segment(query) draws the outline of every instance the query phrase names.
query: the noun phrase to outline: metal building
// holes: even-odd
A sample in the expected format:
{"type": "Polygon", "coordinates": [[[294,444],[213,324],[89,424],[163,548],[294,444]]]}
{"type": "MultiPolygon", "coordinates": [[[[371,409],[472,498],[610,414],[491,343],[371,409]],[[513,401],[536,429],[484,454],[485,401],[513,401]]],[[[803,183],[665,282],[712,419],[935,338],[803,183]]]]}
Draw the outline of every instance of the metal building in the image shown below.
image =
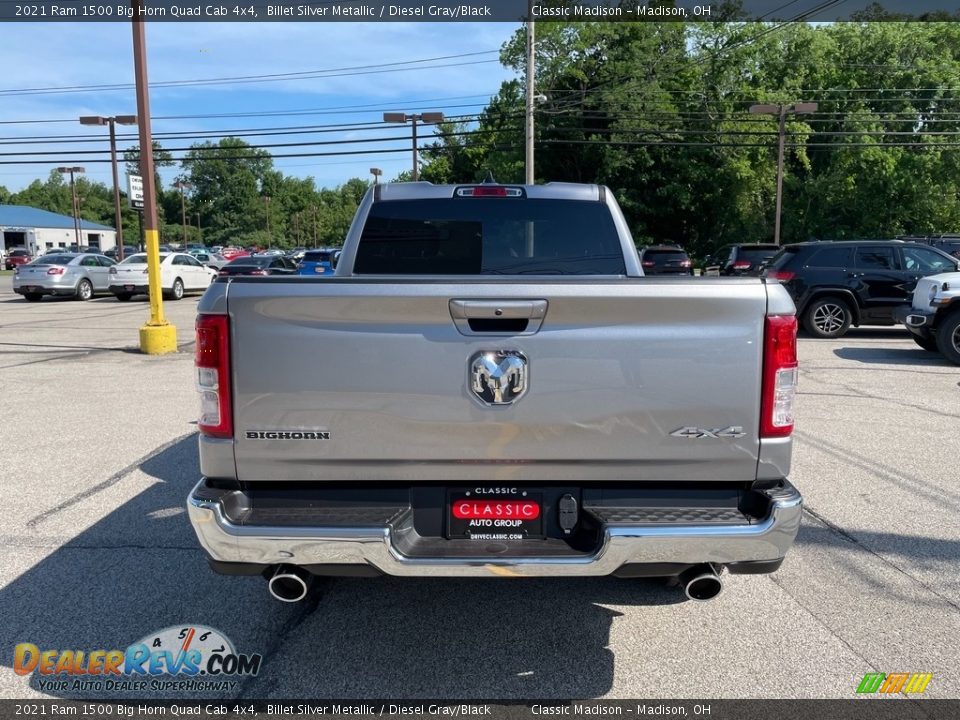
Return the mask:
{"type": "MultiPolygon", "coordinates": [[[[66,248],[77,244],[75,222],[73,217],[26,206],[14,205],[0,205],[0,252],[5,254],[14,248],[25,248],[34,255],[41,255],[51,249],[66,248]]],[[[116,232],[114,228],[81,219],[79,231],[80,240],[79,245],[106,251],[116,246],[116,232]]]]}

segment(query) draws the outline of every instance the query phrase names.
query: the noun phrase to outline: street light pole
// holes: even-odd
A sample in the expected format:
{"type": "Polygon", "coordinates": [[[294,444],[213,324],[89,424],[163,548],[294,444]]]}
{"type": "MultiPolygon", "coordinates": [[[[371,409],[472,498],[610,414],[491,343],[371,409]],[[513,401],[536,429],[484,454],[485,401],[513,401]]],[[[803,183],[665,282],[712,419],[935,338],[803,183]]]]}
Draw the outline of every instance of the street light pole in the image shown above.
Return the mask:
{"type": "Polygon", "coordinates": [[[417,121],[427,124],[435,124],[444,122],[444,114],[441,112],[428,112],[416,114],[412,114],[393,112],[383,113],[383,121],[389,123],[399,123],[404,124],[408,122],[412,122],[412,178],[414,182],[419,181],[418,160],[417,133],[417,121]]]}
{"type": "Polygon", "coordinates": [[[57,171],[63,174],[69,173],[72,205],[72,212],[74,221],[75,237],[75,241],[78,252],[81,246],[80,233],[79,203],[76,192],[75,183],[75,173],[84,173],[86,168],[80,167],[66,167],[62,166],[57,168],[57,171]]]}
{"type": "Polygon", "coordinates": [[[533,17],[533,0],[528,0],[528,16],[526,26],[526,100],[525,147],[525,183],[529,185],[534,184],[534,95],[535,31],[533,17]]]}
{"type": "Polygon", "coordinates": [[[373,177],[373,184],[377,186],[379,178],[382,174],[382,169],[376,167],[372,167],[368,170],[373,177]]]}
{"type": "Polygon", "coordinates": [[[782,189],[785,157],[786,121],[787,113],[803,114],[815,112],[818,108],[818,103],[796,103],[792,104],[756,104],[749,107],[750,114],[766,114],[778,117],[778,151],[776,187],[774,244],[780,246],[780,237],[782,202],[782,189]]]}
{"type": "Polygon", "coordinates": [[[184,249],[186,249],[187,243],[187,227],[185,207],[185,197],[184,192],[186,188],[192,188],[192,184],[186,181],[178,180],[172,186],[180,190],[181,197],[182,213],[183,237],[183,241],[184,249]]]}
{"type": "Polygon", "coordinates": [[[124,257],[124,249],[120,191],[119,187],[115,124],[132,125],[138,124],[136,115],[119,115],[110,117],[96,116],[82,116],[78,119],[81,125],[97,125],[101,126],[107,124],[109,128],[113,188],[114,200],[117,257],[118,261],[122,261],[124,257]]]}

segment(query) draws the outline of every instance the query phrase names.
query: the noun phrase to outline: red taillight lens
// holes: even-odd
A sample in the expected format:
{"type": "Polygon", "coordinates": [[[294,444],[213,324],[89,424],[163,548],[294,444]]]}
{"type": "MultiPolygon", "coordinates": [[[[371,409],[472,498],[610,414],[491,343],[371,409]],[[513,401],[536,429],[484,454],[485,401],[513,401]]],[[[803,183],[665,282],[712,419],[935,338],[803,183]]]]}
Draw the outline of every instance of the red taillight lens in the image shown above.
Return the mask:
{"type": "Polygon", "coordinates": [[[219,276],[224,276],[228,275],[228,272],[226,270],[221,269],[218,273],[219,276]]]}
{"type": "Polygon", "coordinates": [[[732,264],[732,268],[738,270],[749,269],[752,265],[752,263],[748,261],[736,261],[732,264]]]}
{"type": "Polygon", "coordinates": [[[642,261],[642,266],[645,267],[653,267],[655,266],[655,262],[653,261],[642,261]]]}
{"type": "Polygon", "coordinates": [[[65,270],[63,267],[52,267],[47,270],[47,275],[60,275],[64,274],[65,270]]]}
{"type": "Polygon", "coordinates": [[[523,197],[523,191],[519,188],[511,188],[500,186],[488,185],[471,187],[458,188],[454,194],[458,197],[488,197],[523,197]]]}
{"type": "Polygon", "coordinates": [[[790,271],[776,270],[771,270],[767,272],[767,277],[785,282],[791,280],[795,277],[795,273],[790,271]]]}
{"type": "Polygon", "coordinates": [[[264,276],[268,274],[267,271],[263,270],[253,270],[245,274],[249,275],[260,276],[264,276]]]}
{"type": "Polygon", "coordinates": [[[508,197],[507,189],[503,187],[477,187],[473,189],[472,197],[508,197]]]}
{"type": "Polygon", "coordinates": [[[224,315],[198,315],[196,323],[195,365],[197,369],[197,388],[201,396],[201,413],[198,426],[201,433],[209,436],[228,438],[233,436],[230,378],[229,345],[229,318],[224,315]]]}
{"type": "Polygon", "coordinates": [[[680,262],[680,266],[683,267],[688,268],[692,266],[692,261],[688,260],[684,260],[680,262]]]}
{"type": "Polygon", "coordinates": [[[798,376],[797,347],[797,321],[795,316],[768,316],[765,322],[761,415],[761,437],[785,437],[792,433],[794,425],[794,405],[798,376]]]}

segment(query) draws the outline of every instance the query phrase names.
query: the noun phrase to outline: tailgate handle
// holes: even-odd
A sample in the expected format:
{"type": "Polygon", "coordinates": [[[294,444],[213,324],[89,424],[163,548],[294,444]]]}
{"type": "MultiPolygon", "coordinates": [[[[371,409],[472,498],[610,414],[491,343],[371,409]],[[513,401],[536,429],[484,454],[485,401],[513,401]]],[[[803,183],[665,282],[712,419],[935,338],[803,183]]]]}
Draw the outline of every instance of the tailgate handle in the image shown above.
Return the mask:
{"type": "Polygon", "coordinates": [[[548,302],[542,299],[532,300],[513,299],[497,300],[454,299],[449,301],[450,314],[459,332],[464,335],[533,335],[540,329],[547,310],[548,302]]]}

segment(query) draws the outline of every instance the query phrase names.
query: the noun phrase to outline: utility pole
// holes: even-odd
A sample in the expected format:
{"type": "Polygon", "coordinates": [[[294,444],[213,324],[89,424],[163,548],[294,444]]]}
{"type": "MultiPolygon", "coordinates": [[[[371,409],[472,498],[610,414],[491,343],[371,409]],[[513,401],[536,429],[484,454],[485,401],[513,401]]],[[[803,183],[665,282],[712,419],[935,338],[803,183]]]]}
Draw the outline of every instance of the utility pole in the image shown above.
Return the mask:
{"type": "Polygon", "coordinates": [[[818,108],[818,103],[796,103],[792,104],[754,104],[749,109],[750,114],[766,114],[778,117],[778,150],[776,186],[774,244],[780,246],[780,238],[782,203],[782,189],[785,157],[786,117],[788,113],[797,114],[814,113],[818,108]]]}
{"type": "Polygon", "coordinates": [[[314,248],[318,247],[318,230],[317,226],[318,218],[318,209],[316,205],[312,206],[313,220],[313,246],[314,248]]]}
{"type": "Polygon", "coordinates": [[[263,198],[265,207],[265,211],[266,231],[268,239],[268,247],[272,245],[272,240],[270,232],[270,216],[269,211],[270,195],[264,195],[263,198]]]}
{"type": "Polygon", "coordinates": [[[202,244],[203,242],[202,238],[201,219],[201,213],[198,211],[196,214],[197,221],[198,235],[198,242],[202,244]]]}
{"type": "Polygon", "coordinates": [[[535,63],[535,31],[533,17],[533,0],[528,0],[528,13],[526,27],[526,95],[525,150],[525,183],[529,185],[534,184],[534,101],[535,63]]]}
{"type": "Polygon", "coordinates": [[[417,122],[420,121],[425,124],[435,124],[444,122],[444,114],[441,112],[428,112],[417,114],[412,114],[393,112],[383,113],[383,121],[389,123],[399,123],[404,124],[407,122],[412,122],[412,178],[414,182],[419,181],[417,136],[417,122]]]}
{"type": "Polygon", "coordinates": [[[148,262],[148,277],[151,312],[150,320],[140,328],[140,343],[141,351],[148,354],[162,354],[176,352],[176,328],[165,320],[163,313],[159,257],[159,244],[156,196],[156,186],[152,144],[145,31],[145,22],[141,19],[144,9],[143,0],[132,0],[131,5],[133,13],[132,28],[137,104],[137,114],[139,121],[140,166],[144,192],[143,222],[148,262]]]}
{"type": "Polygon", "coordinates": [[[80,231],[79,204],[76,192],[75,183],[75,173],[84,173],[86,168],[80,167],[62,167],[57,167],[57,171],[63,174],[69,174],[72,205],[72,212],[74,221],[75,237],[78,252],[81,246],[80,231]]]}
{"type": "Polygon", "coordinates": [[[187,188],[192,188],[192,184],[186,181],[178,180],[172,186],[180,190],[181,197],[182,213],[183,235],[183,241],[184,249],[186,249],[187,243],[187,225],[185,207],[185,199],[184,190],[187,188]]]}

